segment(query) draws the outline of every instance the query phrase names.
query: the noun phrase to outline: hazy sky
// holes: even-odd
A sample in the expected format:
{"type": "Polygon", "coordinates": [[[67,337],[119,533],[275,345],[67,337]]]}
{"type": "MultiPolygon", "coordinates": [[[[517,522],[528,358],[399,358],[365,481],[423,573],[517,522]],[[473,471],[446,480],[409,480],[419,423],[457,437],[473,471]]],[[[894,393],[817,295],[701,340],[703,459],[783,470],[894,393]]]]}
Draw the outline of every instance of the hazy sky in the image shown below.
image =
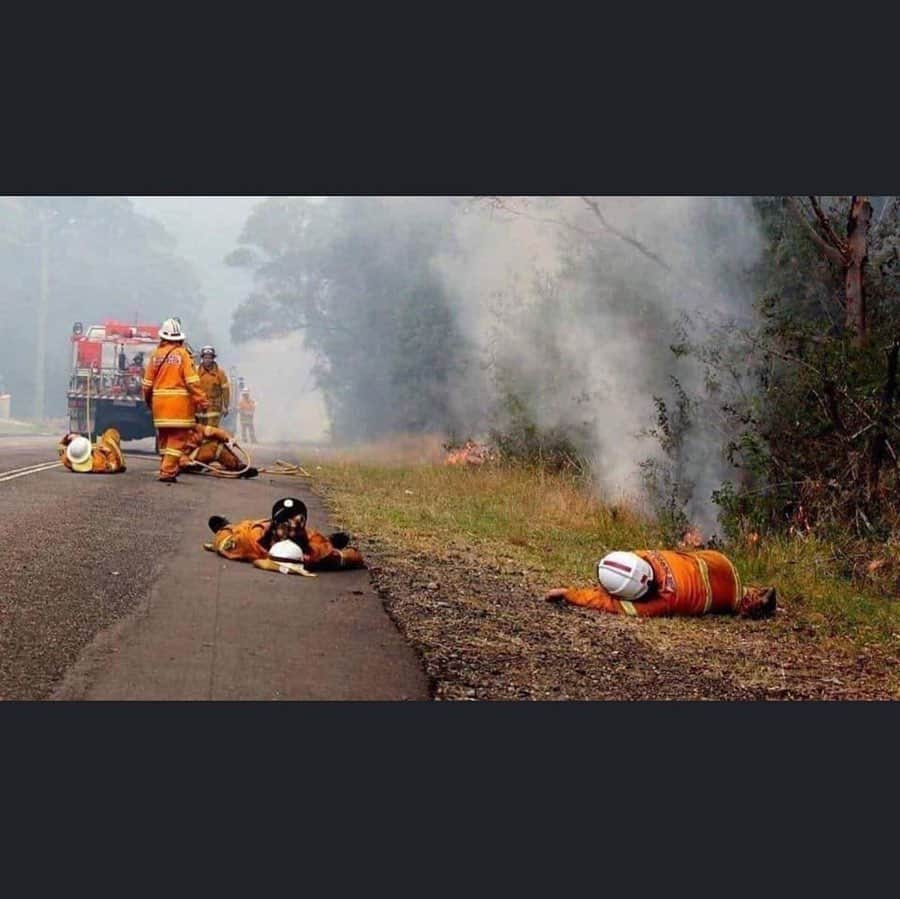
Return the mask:
{"type": "MultiPolygon", "coordinates": [[[[267,198],[246,196],[212,197],[147,196],[130,198],[137,211],[160,221],[177,241],[176,252],[194,265],[206,299],[204,313],[213,334],[220,360],[225,367],[237,366],[258,402],[256,418],[258,436],[262,440],[322,439],[327,425],[324,403],[309,374],[314,357],[302,347],[301,334],[286,340],[270,342],[255,341],[238,346],[232,345],[229,332],[233,312],[253,288],[252,276],[247,270],[226,266],[223,258],[235,248],[243,226],[253,207],[267,198]]],[[[228,426],[235,428],[235,423],[229,418],[228,426]]]]}

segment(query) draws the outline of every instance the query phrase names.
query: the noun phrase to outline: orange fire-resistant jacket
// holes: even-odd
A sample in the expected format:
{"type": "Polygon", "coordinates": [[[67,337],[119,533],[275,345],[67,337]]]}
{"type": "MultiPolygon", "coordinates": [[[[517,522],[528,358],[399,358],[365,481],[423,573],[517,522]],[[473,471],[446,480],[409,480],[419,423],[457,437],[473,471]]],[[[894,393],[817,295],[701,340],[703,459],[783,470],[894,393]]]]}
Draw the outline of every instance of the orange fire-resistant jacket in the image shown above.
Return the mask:
{"type": "Polygon", "coordinates": [[[615,598],[599,585],[583,589],[573,588],[566,591],[564,598],[570,603],[614,613],[643,617],[671,615],[702,615],[708,613],[735,613],[739,611],[743,594],[740,576],[731,561],[719,552],[708,550],[690,552],[672,551],[648,551],[634,550],[636,554],[648,562],[653,570],[655,587],[647,599],[630,602],[615,598]]]}
{"type": "Polygon", "coordinates": [[[189,434],[180,463],[183,468],[194,462],[200,462],[210,466],[217,462],[225,471],[238,471],[244,467],[244,462],[226,445],[233,437],[223,429],[207,425],[197,425],[189,434]]]}
{"type": "MultiPolygon", "coordinates": [[[[100,437],[92,450],[92,467],[88,473],[117,473],[126,471],[125,459],[121,449],[121,436],[116,428],[108,428],[100,437]]],[[[69,443],[65,440],[59,444],[60,461],[66,467],[73,471],[71,463],[66,455],[66,449],[69,443]]]]}
{"type": "Polygon", "coordinates": [[[265,543],[271,522],[270,518],[259,520],[246,520],[233,524],[229,524],[220,529],[214,536],[212,542],[216,552],[225,558],[237,561],[251,562],[257,559],[267,558],[268,549],[265,543]]]}
{"type": "Polygon", "coordinates": [[[198,371],[200,382],[200,386],[209,403],[209,411],[196,414],[201,421],[206,417],[223,412],[230,407],[230,385],[224,370],[214,363],[210,371],[201,365],[198,371]]]}
{"type": "Polygon", "coordinates": [[[238,403],[238,409],[239,415],[242,420],[252,420],[255,412],[256,404],[255,400],[245,396],[242,396],[238,403]]]}
{"type": "Polygon", "coordinates": [[[178,342],[162,341],[152,354],[145,370],[142,382],[144,402],[151,407],[155,428],[193,428],[195,424],[195,408],[205,409],[209,403],[199,385],[200,380],[189,352],[178,342]]]}
{"type": "MultiPolygon", "coordinates": [[[[227,525],[216,533],[212,541],[215,551],[226,558],[237,561],[251,562],[268,556],[268,535],[271,519],[258,520],[249,520],[227,525]]],[[[306,540],[300,542],[305,556],[304,565],[308,570],[335,570],[365,567],[365,563],[359,551],[350,547],[340,550],[336,549],[328,538],[314,530],[306,528],[306,540]]]]}

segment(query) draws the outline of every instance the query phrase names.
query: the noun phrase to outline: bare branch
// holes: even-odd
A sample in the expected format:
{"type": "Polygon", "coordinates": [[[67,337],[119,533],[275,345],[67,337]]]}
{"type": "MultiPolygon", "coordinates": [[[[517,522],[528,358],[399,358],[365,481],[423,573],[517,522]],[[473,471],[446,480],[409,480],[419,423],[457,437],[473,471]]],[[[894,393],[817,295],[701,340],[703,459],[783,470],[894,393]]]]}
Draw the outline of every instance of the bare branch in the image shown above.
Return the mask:
{"type": "Polygon", "coordinates": [[[875,226],[875,232],[879,228],[887,212],[893,205],[896,197],[890,196],[883,206],[875,226]]]}
{"type": "Polygon", "coordinates": [[[783,353],[757,339],[751,335],[741,332],[739,335],[743,341],[750,344],[752,348],[762,350],[765,354],[770,355],[788,362],[802,366],[815,374],[824,382],[826,379],[823,373],[818,369],[798,357],[783,353]]]}
{"type": "Polygon", "coordinates": [[[655,262],[667,271],[671,272],[672,268],[661,258],[637,240],[624,233],[610,224],[604,215],[597,202],[583,195],[581,198],[585,204],[589,207],[602,224],[604,228],[617,236],[624,241],[655,262]]]}
{"type": "Polygon", "coordinates": [[[487,197],[490,209],[504,212],[536,222],[555,225],[570,229],[594,240],[600,236],[599,232],[584,228],[569,221],[541,216],[537,216],[506,204],[502,197],[487,197]]]}
{"type": "Polygon", "coordinates": [[[808,233],[813,240],[822,250],[829,259],[842,266],[846,264],[843,254],[829,243],[822,238],[807,218],[799,204],[794,197],[789,197],[788,201],[796,215],[805,227],[808,233]]]}
{"type": "Polygon", "coordinates": [[[848,248],[847,242],[838,237],[827,217],[822,210],[817,197],[813,196],[809,196],[813,209],[829,241],[842,255],[846,255],[848,248]]]}

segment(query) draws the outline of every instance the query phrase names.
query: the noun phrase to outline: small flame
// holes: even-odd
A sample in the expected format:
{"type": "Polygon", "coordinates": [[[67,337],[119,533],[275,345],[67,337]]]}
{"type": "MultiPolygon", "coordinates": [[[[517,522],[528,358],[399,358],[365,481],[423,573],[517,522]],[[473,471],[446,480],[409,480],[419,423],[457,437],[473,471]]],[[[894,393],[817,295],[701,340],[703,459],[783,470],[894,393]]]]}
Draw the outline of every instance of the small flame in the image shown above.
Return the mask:
{"type": "Polygon", "coordinates": [[[449,451],[443,463],[447,465],[481,465],[489,461],[495,461],[496,455],[488,446],[478,444],[474,441],[470,440],[461,448],[449,451]]]}

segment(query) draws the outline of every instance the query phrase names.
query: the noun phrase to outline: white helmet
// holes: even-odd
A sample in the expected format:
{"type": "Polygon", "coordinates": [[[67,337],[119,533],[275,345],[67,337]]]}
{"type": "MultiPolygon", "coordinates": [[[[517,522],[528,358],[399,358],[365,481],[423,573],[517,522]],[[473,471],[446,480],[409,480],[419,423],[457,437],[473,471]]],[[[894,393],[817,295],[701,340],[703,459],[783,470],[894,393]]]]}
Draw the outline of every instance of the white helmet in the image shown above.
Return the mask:
{"type": "Polygon", "coordinates": [[[210,345],[204,345],[200,350],[201,357],[204,355],[210,354],[215,358],[217,354],[214,347],[210,345]]]}
{"type": "Polygon", "coordinates": [[[180,320],[176,318],[169,318],[160,326],[159,335],[162,339],[173,341],[185,341],[185,335],[181,326],[180,320]]]}
{"type": "Polygon", "coordinates": [[[78,436],[69,443],[66,449],[66,456],[75,471],[83,472],[91,469],[92,465],[92,448],[90,440],[83,436],[78,436]]]}
{"type": "Polygon", "coordinates": [[[633,552],[614,551],[602,558],[598,564],[598,578],[602,587],[613,596],[629,601],[637,600],[646,594],[653,578],[653,571],[649,563],[633,552]]]}
{"type": "Polygon", "coordinates": [[[291,563],[303,561],[303,553],[301,548],[294,542],[290,540],[283,540],[274,544],[269,551],[269,558],[275,561],[291,563]]]}

